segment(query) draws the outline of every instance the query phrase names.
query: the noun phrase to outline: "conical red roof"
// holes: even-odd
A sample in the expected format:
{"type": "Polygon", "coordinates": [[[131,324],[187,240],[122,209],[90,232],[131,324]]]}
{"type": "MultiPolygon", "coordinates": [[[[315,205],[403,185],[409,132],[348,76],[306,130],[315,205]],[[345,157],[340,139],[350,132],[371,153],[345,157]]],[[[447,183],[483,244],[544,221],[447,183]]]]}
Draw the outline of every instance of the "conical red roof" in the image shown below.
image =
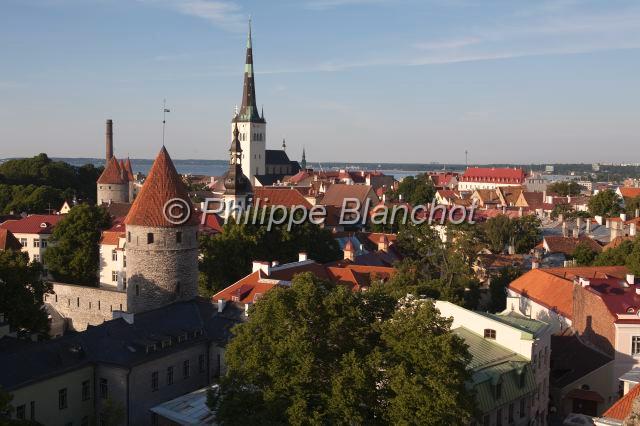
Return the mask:
{"type": "Polygon", "coordinates": [[[103,184],[126,184],[127,180],[123,176],[123,174],[116,157],[112,156],[105,168],[103,172],[98,179],[96,183],[103,184]]]}
{"type": "Polygon", "coordinates": [[[134,181],[134,176],[130,159],[129,160],[128,156],[124,164],[124,170],[127,177],[129,181],[134,181]]]}
{"type": "Polygon", "coordinates": [[[198,224],[195,215],[191,214],[188,219],[182,223],[179,214],[187,210],[193,214],[193,209],[186,190],[165,147],[163,147],[156,158],[140,192],[136,198],[124,222],[127,225],[133,225],[153,227],[172,227],[198,224]],[[181,205],[165,212],[166,208],[179,204],[181,205]],[[172,221],[167,218],[173,216],[172,221]],[[167,204],[173,200],[171,205],[167,204]]]}

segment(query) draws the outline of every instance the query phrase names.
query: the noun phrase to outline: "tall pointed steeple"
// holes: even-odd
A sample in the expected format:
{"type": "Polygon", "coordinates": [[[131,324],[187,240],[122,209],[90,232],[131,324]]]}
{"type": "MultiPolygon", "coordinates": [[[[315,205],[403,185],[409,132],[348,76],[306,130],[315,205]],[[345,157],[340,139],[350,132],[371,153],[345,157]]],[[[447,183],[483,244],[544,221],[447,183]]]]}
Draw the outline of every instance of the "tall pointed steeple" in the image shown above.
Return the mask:
{"type": "Polygon", "coordinates": [[[251,184],[248,179],[244,174],[242,170],[242,150],[239,138],[239,131],[236,123],[234,126],[233,137],[229,150],[230,156],[229,168],[225,176],[224,183],[225,190],[224,194],[227,196],[234,196],[245,195],[251,192],[251,184]]]}
{"type": "Polygon", "coordinates": [[[306,170],[307,166],[305,149],[303,146],[302,157],[300,164],[301,168],[303,171],[306,170]]]}
{"type": "Polygon", "coordinates": [[[246,57],[244,73],[244,79],[242,103],[239,114],[236,116],[236,120],[242,122],[264,122],[257,107],[255,89],[255,85],[253,65],[252,46],[251,21],[250,19],[246,49],[246,57]]]}

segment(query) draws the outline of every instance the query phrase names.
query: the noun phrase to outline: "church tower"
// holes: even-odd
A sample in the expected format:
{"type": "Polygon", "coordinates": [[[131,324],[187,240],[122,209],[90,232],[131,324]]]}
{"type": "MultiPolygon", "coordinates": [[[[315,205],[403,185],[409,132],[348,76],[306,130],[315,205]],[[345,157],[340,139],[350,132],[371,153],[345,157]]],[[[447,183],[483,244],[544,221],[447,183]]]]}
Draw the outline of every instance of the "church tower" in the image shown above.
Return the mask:
{"type": "Polygon", "coordinates": [[[242,152],[242,170],[252,183],[255,175],[262,175],[266,174],[265,156],[266,146],[266,122],[264,118],[264,113],[260,114],[257,107],[255,89],[252,50],[252,45],[251,22],[249,22],[249,27],[246,51],[246,57],[244,75],[244,81],[242,103],[239,111],[237,111],[232,121],[232,136],[237,126],[239,133],[239,140],[242,152]]]}
{"type": "Polygon", "coordinates": [[[236,123],[233,133],[233,137],[229,151],[230,157],[229,169],[224,178],[224,185],[225,189],[224,194],[225,214],[236,211],[244,211],[248,206],[248,197],[251,192],[252,188],[250,181],[243,173],[242,161],[243,151],[239,139],[239,130],[236,123]]]}
{"type": "Polygon", "coordinates": [[[192,215],[193,209],[186,190],[164,145],[155,160],[140,192],[136,198],[124,222],[126,226],[126,239],[125,252],[127,264],[127,304],[129,313],[137,313],[158,308],[174,302],[195,299],[198,291],[198,220],[192,215]]]}

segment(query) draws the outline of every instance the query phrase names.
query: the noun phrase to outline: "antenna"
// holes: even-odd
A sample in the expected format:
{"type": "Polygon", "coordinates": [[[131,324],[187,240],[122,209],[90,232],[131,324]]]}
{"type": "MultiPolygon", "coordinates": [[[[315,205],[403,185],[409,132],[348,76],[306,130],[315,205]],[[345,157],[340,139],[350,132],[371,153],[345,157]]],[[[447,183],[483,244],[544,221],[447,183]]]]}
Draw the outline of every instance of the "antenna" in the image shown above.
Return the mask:
{"type": "Polygon", "coordinates": [[[167,98],[163,99],[163,118],[162,125],[163,123],[162,130],[162,144],[163,148],[165,144],[165,133],[166,117],[166,113],[171,111],[169,110],[171,109],[166,108],[166,99],[167,98]]]}

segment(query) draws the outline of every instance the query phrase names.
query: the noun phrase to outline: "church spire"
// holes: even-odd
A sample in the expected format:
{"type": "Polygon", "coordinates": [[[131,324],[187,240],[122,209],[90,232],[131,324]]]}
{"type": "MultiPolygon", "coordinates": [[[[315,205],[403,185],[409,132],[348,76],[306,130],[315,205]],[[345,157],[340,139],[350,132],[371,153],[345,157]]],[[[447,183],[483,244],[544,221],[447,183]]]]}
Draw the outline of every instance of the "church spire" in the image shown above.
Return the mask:
{"type": "Polygon", "coordinates": [[[306,170],[307,166],[305,149],[303,146],[302,157],[300,164],[302,170],[306,170]]]}
{"type": "Polygon", "coordinates": [[[257,108],[253,65],[252,48],[252,39],[251,20],[249,20],[249,25],[246,50],[246,57],[244,73],[244,81],[242,102],[239,115],[236,116],[236,120],[242,122],[264,122],[257,108]]]}
{"type": "Polygon", "coordinates": [[[225,195],[233,195],[235,196],[249,193],[251,190],[251,185],[248,179],[244,174],[242,170],[242,150],[239,138],[239,131],[236,123],[234,123],[233,138],[229,149],[230,157],[229,168],[224,178],[225,195]]]}

